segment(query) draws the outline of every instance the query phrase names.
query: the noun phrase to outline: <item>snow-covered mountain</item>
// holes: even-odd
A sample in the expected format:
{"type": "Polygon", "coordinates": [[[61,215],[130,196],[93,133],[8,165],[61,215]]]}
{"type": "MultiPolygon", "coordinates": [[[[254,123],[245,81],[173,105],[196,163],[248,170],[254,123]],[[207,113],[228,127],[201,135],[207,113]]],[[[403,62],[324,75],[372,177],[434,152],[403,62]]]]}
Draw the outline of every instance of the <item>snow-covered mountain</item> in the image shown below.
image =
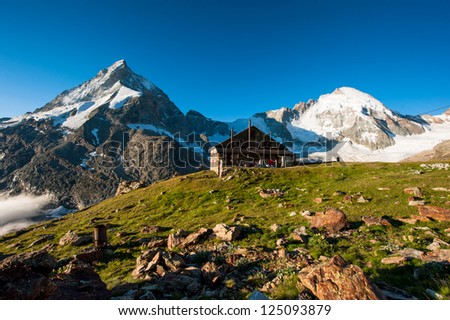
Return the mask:
{"type": "MultiPolygon", "coordinates": [[[[10,119],[0,119],[0,192],[41,194],[53,193],[61,205],[79,208],[99,201],[114,194],[120,180],[141,180],[148,183],[167,178],[179,173],[192,172],[208,165],[208,147],[228,138],[232,127],[237,132],[247,127],[249,119],[241,119],[228,123],[212,120],[195,111],[183,113],[162,90],[130,69],[124,60],[120,60],[79,86],[63,92],[50,102],[33,112],[10,119]]],[[[250,119],[254,125],[289,147],[300,156],[307,156],[312,153],[325,152],[339,156],[346,161],[399,161],[415,154],[432,148],[443,141],[450,140],[450,110],[439,116],[405,116],[392,111],[372,96],[352,88],[341,87],[316,99],[298,103],[291,108],[282,108],[255,114],[250,119]]]]}
{"type": "Polygon", "coordinates": [[[0,121],[0,190],[7,190],[13,194],[24,192],[36,194],[51,193],[67,207],[84,207],[114,194],[120,180],[141,180],[149,183],[170,177],[175,174],[192,172],[207,165],[207,153],[208,143],[196,144],[195,140],[205,142],[207,136],[224,136],[228,134],[228,125],[212,120],[193,110],[184,115],[162,90],[129,68],[123,59],[98,73],[95,77],[72,89],[63,92],[50,102],[33,112],[17,117],[0,121]]]}

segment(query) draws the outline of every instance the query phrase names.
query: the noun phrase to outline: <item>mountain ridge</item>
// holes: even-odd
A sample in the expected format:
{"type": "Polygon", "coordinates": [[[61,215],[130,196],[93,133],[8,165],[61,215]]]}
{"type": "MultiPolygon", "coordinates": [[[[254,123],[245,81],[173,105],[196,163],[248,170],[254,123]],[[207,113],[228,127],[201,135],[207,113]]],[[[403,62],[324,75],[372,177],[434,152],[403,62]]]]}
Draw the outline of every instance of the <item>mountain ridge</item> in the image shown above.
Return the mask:
{"type": "MultiPolygon", "coordinates": [[[[101,70],[91,79],[69,90],[65,90],[44,106],[24,115],[0,121],[0,190],[7,190],[13,194],[25,192],[35,194],[51,193],[56,195],[58,205],[80,208],[90,205],[113,195],[120,180],[138,180],[150,183],[176,175],[197,171],[208,167],[208,151],[211,146],[228,138],[232,127],[236,132],[247,128],[248,118],[226,123],[208,118],[194,110],[183,113],[160,88],[130,69],[125,60],[119,60],[107,68],[101,70]]],[[[251,123],[280,142],[284,142],[300,156],[307,156],[313,152],[326,152],[340,147],[341,158],[346,161],[381,161],[398,161],[412,154],[400,153],[391,159],[382,153],[399,145],[409,149],[412,144],[401,145],[400,141],[426,136],[426,140],[416,153],[426,150],[440,142],[434,140],[445,138],[450,119],[445,113],[441,116],[418,117],[404,116],[392,111],[372,96],[353,88],[341,87],[314,100],[299,103],[290,108],[281,108],[258,113],[250,117],[251,123]],[[342,143],[351,143],[351,148],[341,148],[342,143]],[[439,134],[437,139],[432,135],[435,131],[439,134]]]]}

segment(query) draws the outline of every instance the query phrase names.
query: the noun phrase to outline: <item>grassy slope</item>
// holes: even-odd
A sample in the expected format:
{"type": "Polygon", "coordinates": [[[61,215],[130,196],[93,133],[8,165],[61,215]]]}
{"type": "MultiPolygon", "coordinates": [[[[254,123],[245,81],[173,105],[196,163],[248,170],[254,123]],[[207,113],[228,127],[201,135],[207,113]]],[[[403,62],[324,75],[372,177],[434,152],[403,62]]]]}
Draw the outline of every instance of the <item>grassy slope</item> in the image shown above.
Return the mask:
{"type": "MultiPolygon", "coordinates": [[[[35,250],[49,243],[56,243],[52,254],[59,258],[65,258],[78,252],[83,248],[71,246],[62,247],[57,245],[59,238],[69,230],[82,234],[91,234],[94,224],[109,223],[109,242],[116,247],[115,252],[97,265],[97,270],[109,287],[125,282],[133,281],[130,275],[135,265],[135,260],[141,251],[138,240],[147,236],[139,233],[144,225],[157,225],[165,228],[157,235],[165,236],[179,228],[194,232],[200,227],[212,227],[218,223],[233,224],[233,219],[239,214],[245,216],[244,223],[261,230],[237,241],[235,245],[275,248],[275,240],[282,235],[288,235],[292,229],[309,223],[300,214],[303,210],[322,211],[328,206],[338,207],[346,213],[355,232],[347,238],[333,239],[324,239],[319,235],[312,236],[308,244],[290,244],[289,248],[302,246],[310,250],[313,256],[338,254],[363,268],[375,282],[382,280],[420,296],[426,286],[439,290],[439,285],[429,282],[419,283],[412,278],[412,270],[422,263],[414,260],[402,267],[392,267],[379,264],[380,260],[390,252],[382,248],[410,247],[423,250],[434,238],[422,231],[413,230],[411,225],[399,223],[394,227],[375,227],[369,228],[362,226],[361,217],[367,215],[395,218],[406,217],[417,213],[417,208],[408,206],[404,188],[414,186],[422,188],[426,200],[429,204],[446,207],[445,202],[450,201],[450,193],[433,191],[433,187],[449,187],[450,171],[428,171],[420,175],[407,174],[412,170],[419,170],[419,164],[410,163],[392,164],[369,164],[355,164],[344,166],[339,164],[281,169],[241,169],[228,181],[221,181],[214,173],[206,171],[164,181],[119,197],[112,198],[99,204],[53,222],[46,222],[29,228],[23,233],[7,235],[0,240],[0,252],[11,253],[35,250]],[[369,203],[342,204],[342,196],[332,196],[337,189],[352,194],[360,192],[367,198],[372,199],[369,203]],[[257,187],[281,189],[286,192],[284,198],[262,199],[257,192],[257,187]],[[55,239],[28,249],[29,244],[44,234],[56,234],[55,239]],[[275,234],[268,229],[275,222],[284,227],[275,234]],[[314,203],[313,199],[319,197],[325,198],[321,204],[314,203]],[[126,236],[116,236],[120,232],[128,232],[126,236]],[[391,189],[380,192],[379,187],[391,189]],[[298,215],[289,216],[294,210],[298,215]]],[[[450,223],[429,222],[417,224],[432,229],[443,240],[449,242],[450,238],[442,231],[450,227],[450,223]]],[[[437,270],[438,277],[448,282],[448,276],[437,270]]]]}

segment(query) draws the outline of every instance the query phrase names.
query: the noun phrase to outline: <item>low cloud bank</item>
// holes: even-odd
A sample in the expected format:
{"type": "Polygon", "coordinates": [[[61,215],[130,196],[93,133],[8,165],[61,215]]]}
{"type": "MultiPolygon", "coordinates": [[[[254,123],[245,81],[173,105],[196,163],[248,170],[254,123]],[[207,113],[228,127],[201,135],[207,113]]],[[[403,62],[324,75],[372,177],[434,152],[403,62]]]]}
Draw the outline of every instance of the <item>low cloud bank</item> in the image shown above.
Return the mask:
{"type": "Polygon", "coordinates": [[[14,196],[15,197],[0,198],[0,235],[3,235],[11,231],[21,229],[33,224],[32,218],[42,214],[42,209],[51,201],[51,197],[48,195],[36,196],[24,195],[14,196]]]}

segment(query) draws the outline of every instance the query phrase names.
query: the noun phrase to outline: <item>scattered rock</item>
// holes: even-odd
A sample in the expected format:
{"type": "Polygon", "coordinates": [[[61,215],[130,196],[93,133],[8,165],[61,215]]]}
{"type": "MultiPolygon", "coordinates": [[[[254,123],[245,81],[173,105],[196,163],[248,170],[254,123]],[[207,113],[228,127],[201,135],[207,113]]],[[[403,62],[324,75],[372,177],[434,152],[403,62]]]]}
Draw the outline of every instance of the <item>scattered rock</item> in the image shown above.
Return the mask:
{"type": "Polygon", "coordinates": [[[347,204],[351,204],[353,199],[352,196],[348,195],[345,195],[342,200],[342,202],[347,204]]]}
{"type": "Polygon", "coordinates": [[[418,187],[409,187],[404,189],[404,193],[412,195],[419,198],[423,198],[423,195],[421,189],[418,187]]]}
{"type": "Polygon", "coordinates": [[[146,185],[147,184],[143,181],[121,181],[118,186],[115,196],[123,195],[139,188],[145,187],[146,185]]]}
{"type": "Polygon", "coordinates": [[[80,261],[76,261],[69,264],[66,270],[62,273],[58,274],[50,279],[56,287],[56,290],[48,297],[49,299],[68,300],[103,300],[111,298],[111,293],[107,288],[105,283],[101,279],[99,275],[93,270],[91,265],[80,261]]]}
{"type": "Polygon", "coordinates": [[[423,206],[425,205],[425,201],[423,200],[414,200],[414,197],[411,198],[413,198],[412,200],[408,199],[408,205],[411,206],[423,206]]]}
{"type": "Polygon", "coordinates": [[[167,240],[165,239],[159,239],[151,241],[146,244],[149,249],[154,248],[163,247],[167,246],[167,240]]]}
{"type": "Polygon", "coordinates": [[[434,163],[432,164],[421,164],[420,167],[430,171],[433,170],[447,170],[450,168],[450,164],[446,163],[434,163]]]}
{"type": "Polygon", "coordinates": [[[411,295],[405,291],[401,289],[394,287],[390,286],[383,282],[379,282],[381,283],[378,283],[378,286],[385,297],[389,300],[418,300],[417,298],[411,295]]]}
{"type": "Polygon", "coordinates": [[[169,250],[172,250],[179,245],[188,234],[187,232],[182,229],[180,229],[174,234],[170,234],[168,237],[167,242],[167,246],[169,250]]]}
{"type": "Polygon", "coordinates": [[[430,289],[426,289],[425,292],[426,295],[432,299],[437,300],[442,300],[445,298],[442,295],[430,289]]]}
{"type": "Polygon", "coordinates": [[[284,192],[279,189],[259,189],[259,195],[263,198],[277,197],[281,197],[284,196],[284,192]]]}
{"type": "Polygon", "coordinates": [[[427,249],[431,251],[435,251],[439,249],[441,249],[441,247],[446,247],[450,246],[448,243],[438,238],[435,238],[431,244],[426,247],[427,249]]]}
{"type": "Polygon", "coordinates": [[[357,202],[360,203],[367,203],[370,201],[363,196],[361,195],[357,198],[357,202]]]}
{"type": "Polygon", "coordinates": [[[344,196],[346,193],[342,191],[338,190],[334,192],[332,196],[334,197],[337,196],[344,196]]]}
{"type": "Polygon", "coordinates": [[[157,233],[162,231],[162,228],[158,226],[145,226],[141,229],[141,233],[144,234],[152,234],[157,233]]]}
{"type": "Polygon", "coordinates": [[[311,215],[311,212],[306,210],[307,211],[303,211],[301,215],[306,218],[307,218],[307,219],[311,217],[312,213],[311,215]]]}
{"type": "Polygon", "coordinates": [[[450,263],[450,249],[437,249],[433,251],[428,253],[422,257],[422,260],[429,262],[446,262],[450,263]]]}
{"type": "Polygon", "coordinates": [[[392,190],[388,187],[379,187],[378,190],[381,191],[389,191],[392,190]]]}
{"type": "Polygon", "coordinates": [[[383,295],[376,286],[372,285],[367,277],[361,269],[357,265],[348,264],[341,256],[336,256],[315,266],[310,266],[303,269],[298,275],[301,282],[306,287],[318,298],[322,300],[375,300],[382,299],[383,295]]]}
{"type": "Polygon", "coordinates": [[[366,226],[370,227],[373,226],[392,226],[390,222],[386,219],[382,218],[377,218],[369,216],[363,216],[362,219],[366,226]]]}
{"type": "Polygon", "coordinates": [[[435,191],[450,192],[450,189],[448,188],[440,187],[436,187],[431,189],[435,191]]]}
{"type": "Polygon", "coordinates": [[[425,252],[416,249],[410,248],[406,248],[395,252],[395,254],[399,255],[407,259],[411,259],[413,258],[420,259],[423,257],[424,253],[425,252]]]}
{"type": "Polygon", "coordinates": [[[281,225],[274,223],[276,224],[271,225],[270,230],[274,232],[278,231],[281,227],[281,225]]]}
{"type": "Polygon", "coordinates": [[[252,292],[248,298],[248,300],[268,300],[270,299],[261,292],[257,290],[256,290],[252,292]]]}
{"type": "Polygon", "coordinates": [[[7,257],[0,262],[0,269],[12,267],[12,268],[21,266],[25,266],[35,272],[39,273],[43,275],[47,275],[53,271],[57,266],[57,261],[48,252],[44,250],[40,250],[11,256],[7,257]]]}
{"type": "Polygon", "coordinates": [[[297,212],[293,211],[294,212],[290,212],[289,215],[291,217],[292,217],[297,215],[297,212]]]}
{"type": "Polygon", "coordinates": [[[323,198],[316,198],[312,201],[318,204],[322,203],[323,202],[323,198]]]}
{"type": "Polygon", "coordinates": [[[307,241],[307,237],[308,235],[306,231],[306,227],[305,226],[301,226],[301,227],[294,229],[291,233],[289,237],[296,241],[300,241],[300,242],[304,243],[307,241]]]}
{"type": "Polygon", "coordinates": [[[324,213],[320,212],[317,213],[311,218],[310,227],[319,229],[324,227],[327,231],[335,233],[349,226],[348,220],[345,214],[341,210],[334,208],[328,208],[324,213]]]}
{"type": "Polygon", "coordinates": [[[419,206],[418,209],[420,215],[434,220],[441,221],[450,221],[450,209],[437,207],[435,206],[419,206]]]}
{"type": "Polygon", "coordinates": [[[21,299],[46,299],[48,295],[55,291],[57,287],[47,278],[48,274],[57,266],[56,260],[45,251],[37,251],[8,257],[0,263],[0,299],[4,300],[21,299]]]}
{"type": "Polygon", "coordinates": [[[231,241],[236,240],[239,236],[241,232],[241,227],[237,226],[231,226],[231,227],[223,223],[219,224],[217,224],[213,229],[213,231],[217,238],[218,238],[225,241],[231,241]]]}
{"type": "Polygon", "coordinates": [[[277,239],[276,243],[277,247],[279,247],[283,246],[289,242],[284,238],[279,238],[281,239],[277,239]]]}
{"type": "Polygon", "coordinates": [[[187,236],[179,245],[180,248],[185,248],[189,246],[194,245],[207,238],[212,232],[210,229],[202,228],[201,227],[198,231],[187,236]]]}
{"type": "Polygon", "coordinates": [[[424,222],[430,222],[431,220],[426,217],[417,215],[412,215],[411,218],[398,218],[399,221],[410,224],[414,224],[419,221],[424,222]]]}
{"type": "Polygon", "coordinates": [[[401,256],[390,256],[383,258],[381,261],[382,264],[393,264],[397,265],[405,263],[407,259],[405,257],[401,256]]]}
{"type": "Polygon", "coordinates": [[[59,244],[60,246],[71,245],[79,246],[87,244],[92,242],[93,241],[92,236],[80,236],[71,230],[70,230],[60,239],[59,244]]]}
{"type": "Polygon", "coordinates": [[[56,260],[45,251],[37,251],[18,255],[11,256],[1,261],[0,266],[0,299],[81,299],[85,300],[100,299],[109,299],[110,293],[98,275],[93,271],[91,266],[80,261],[70,262],[67,270],[50,278],[49,277],[52,271],[58,267],[56,260]]]}
{"type": "Polygon", "coordinates": [[[40,237],[29,245],[27,248],[31,248],[32,247],[43,243],[54,239],[55,237],[55,235],[53,234],[47,234],[49,235],[44,235],[40,237]]]}
{"type": "Polygon", "coordinates": [[[95,248],[90,248],[79,253],[74,256],[74,260],[78,260],[83,262],[86,263],[92,264],[93,262],[98,261],[103,257],[104,253],[104,252],[94,247],[95,248]]]}

